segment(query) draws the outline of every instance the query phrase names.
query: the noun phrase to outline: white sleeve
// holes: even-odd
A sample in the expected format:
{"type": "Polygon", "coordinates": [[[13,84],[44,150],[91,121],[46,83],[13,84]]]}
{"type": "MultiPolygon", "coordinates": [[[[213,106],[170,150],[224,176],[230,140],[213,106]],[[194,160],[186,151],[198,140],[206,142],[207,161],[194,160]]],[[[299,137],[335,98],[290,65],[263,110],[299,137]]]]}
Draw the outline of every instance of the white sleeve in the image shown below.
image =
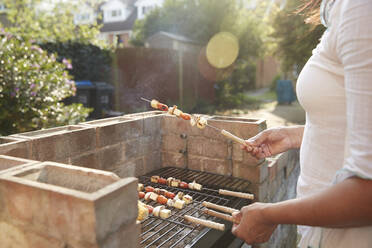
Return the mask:
{"type": "Polygon", "coordinates": [[[343,169],[339,172],[336,178],[336,183],[350,176],[356,176],[367,179],[372,179],[372,0],[344,0],[341,12],[337,45],[337,53],[344,67],[347,122],[347,130],[348,142],[346,142],[348,154],[345,160],[343,169]]]}

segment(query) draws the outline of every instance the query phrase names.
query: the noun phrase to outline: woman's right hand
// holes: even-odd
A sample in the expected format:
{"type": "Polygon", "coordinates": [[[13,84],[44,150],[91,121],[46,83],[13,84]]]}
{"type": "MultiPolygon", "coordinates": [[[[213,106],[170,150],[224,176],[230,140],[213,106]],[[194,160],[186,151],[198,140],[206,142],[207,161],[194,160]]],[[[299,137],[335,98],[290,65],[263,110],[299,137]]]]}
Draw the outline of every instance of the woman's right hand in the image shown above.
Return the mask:
{"type": "Polygon", "coordinates": [[[242,147],[245,150],[250,153],[257,158],[260,159],[273,156],[277,154],[281,153],[293,148],[299,148],[302,140],[303,130],[303,126],[296,126],[292,127],[285,127],[273,128],[265,130],[250,139],[246,140],[247,145],[242,147]]]}

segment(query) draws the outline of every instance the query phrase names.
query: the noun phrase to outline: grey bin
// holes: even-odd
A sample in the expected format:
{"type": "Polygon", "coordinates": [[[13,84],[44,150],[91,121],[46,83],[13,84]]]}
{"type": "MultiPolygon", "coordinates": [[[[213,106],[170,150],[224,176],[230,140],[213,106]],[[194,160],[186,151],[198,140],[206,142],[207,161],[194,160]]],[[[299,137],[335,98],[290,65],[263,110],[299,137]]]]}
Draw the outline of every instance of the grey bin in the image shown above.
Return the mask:
{"type": "Polygon", "coordinates": [[[293,88],[292,81],[290,80],[278,80],[276,84],[276,86],[277,100],[279,104],[290,104],[297,99],[293,88]]]}
{"type": "Polygon", "coordinates": [[[76,90],[76,94],[73,96],[65,99],[64,102],[65,104],[80,103],[84,105],[84,107],[88,107],[91,108],[92,106],[92,97],[93,91],[95,87],[90,81],[76,81],[75,84],[76,90]]]}
{"type": "Polygon", "coordinates": [[[92,96],[92,106],[94,110],[91,114],[91,118],[97,119],[107,117],[111,117],[112,110],[114,106],[113,100],[114,98],[114,87],[111,85],[107,83],[103,82],[93,82],[94,86],[94,90],[92,96]]]}

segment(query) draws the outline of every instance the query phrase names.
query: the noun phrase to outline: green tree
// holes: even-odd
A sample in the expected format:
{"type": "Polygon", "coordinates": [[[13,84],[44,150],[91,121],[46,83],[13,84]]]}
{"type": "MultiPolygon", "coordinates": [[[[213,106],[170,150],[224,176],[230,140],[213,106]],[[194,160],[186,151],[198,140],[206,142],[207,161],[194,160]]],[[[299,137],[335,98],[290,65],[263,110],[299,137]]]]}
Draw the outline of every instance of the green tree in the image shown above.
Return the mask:
{"type": "Polygon", "coordinates": [[[181,35],[196,41],[202,46],[206,46],[212,36],[222,31],[226,31],[233,34],[238,38],[239,44],[239,56],[232,70],[229,68],[226,70],[217,71],[221,74],[229,73],[229,76],[219,80],[216,85],[216,92],[217,100],[216,105],[225,106],[236,106],[241,104],[245,100],[242,92],[254,86],[255,78],[255,65],[257,58],[263,54],[265,49],[264,42],[268,33],[267,26],[263,19],[266,2],[259,3],[256,9],[252,9],[244,8],[243,1],[237,0],[166,0],[164,6],[149,13],[145,19],[136,22],[134,29],[134,37],[132,44],[140,46],[144,44],[145,40],[152,35],[160,31],[164,31],[181,35]]]}
{"type": "Polygon", "coordinates": [[[247,58],[257,57],[262,51],[262,23],[257,17],[254,11],[241,8],[240,1],[236,0],[166,0],[162,8],[158,8],[148,14],[146,18],[135,23],[134,30],[134,36],[132,43],[136,45],[143,45],[146,39],[152,35],[160,31],[164,31],[177,34],[182,35],[198,42],[202,45],[206,45],[210,38],[215,34],[222,31],[227,31],[233,33],[238,37],[240,45],[240,57],[247,58]]]}
{"type": "Polygon", "coordinates": [[[281,62],[283,72],[289,72],[296,68],[298,73],[299,72],[311,55],[312,51],[319,42],[319,40],[325,29],[322,25],[306,24],[305,21],[307,17],[303,14],[297,14],[295,13],[299,8],[303,1],[299,0],[289,0],[285,8],[277,13],[273,20],[273,24],[274,31],[271,35],[275,40],[277,44],[275,51],[281,62]]]}
{"type": "MultiPolygon", "coordinates": [[[[24,38],[40,42],[62,42],[73,41],[87,44],[90,43],[104,45],[97,39],[99,32],[99,26],[96,22],[92,24],[88,24],[76,26],[74,23],[74,15],[78,10],[78,5],[82,2],[68,1],[54,1],[55,5],[50,5],[50,8],[42,8],[42,3],[47,2],[42,0],[3,0],[6,6],[7,10],[6,16],[11,25],[5,28],[5,30],[11,33],[19,35],[24,38]]],[[[98,1],[92,1],[85,0],[86,4],[93,4],[98,1]]]]}
{"type": "Polygon", "coordinates": [[[56,61],[56,55],[50,55],[39,47],[26,40],[8,33],[0,33],[0,134],[5,135],[18,132],[23,132],[43,128],[53,127],[58,125],[73,124],[83,121],[88,115],[90,110],[85,108],[80,104],[75,104],[66,106],[59,101],[74,94],[75,90],[75,85],[68,74],[66,69],[70,66],[67,60],[64,64],[56,61]]]}

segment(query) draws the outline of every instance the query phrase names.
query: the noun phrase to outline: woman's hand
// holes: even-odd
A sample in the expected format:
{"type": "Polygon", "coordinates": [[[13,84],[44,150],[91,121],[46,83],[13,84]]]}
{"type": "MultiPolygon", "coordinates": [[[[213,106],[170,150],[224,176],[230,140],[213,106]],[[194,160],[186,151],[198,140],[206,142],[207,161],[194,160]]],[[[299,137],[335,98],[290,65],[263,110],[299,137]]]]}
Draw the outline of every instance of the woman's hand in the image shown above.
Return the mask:
{"type": "Polygon", "coordinates": [[[232,214],[234,218],[241,222],[238,224],[234,224],[232,229],[232,233],[236,236],[243,240],[248,244],[255,244],[267,242],[278,225],[272,223],[264,216],[263,211],[267,205],[271,205],[264,203],[255,203],[248,206],[243,207],[240,212],[236,212],[232,214]]]}
{"type": "Polygon", "coordinates": [[[245,150],[250,153],[257,158],[260,159],[273,156],[275,155],[293,148],[299,148],[301,143],[304,129],[303,126],[295,126],[293,127],[285,127],[273,128],[265,130],[250,139],[246,140],[247,145],[242,147],[245,150]]]}

